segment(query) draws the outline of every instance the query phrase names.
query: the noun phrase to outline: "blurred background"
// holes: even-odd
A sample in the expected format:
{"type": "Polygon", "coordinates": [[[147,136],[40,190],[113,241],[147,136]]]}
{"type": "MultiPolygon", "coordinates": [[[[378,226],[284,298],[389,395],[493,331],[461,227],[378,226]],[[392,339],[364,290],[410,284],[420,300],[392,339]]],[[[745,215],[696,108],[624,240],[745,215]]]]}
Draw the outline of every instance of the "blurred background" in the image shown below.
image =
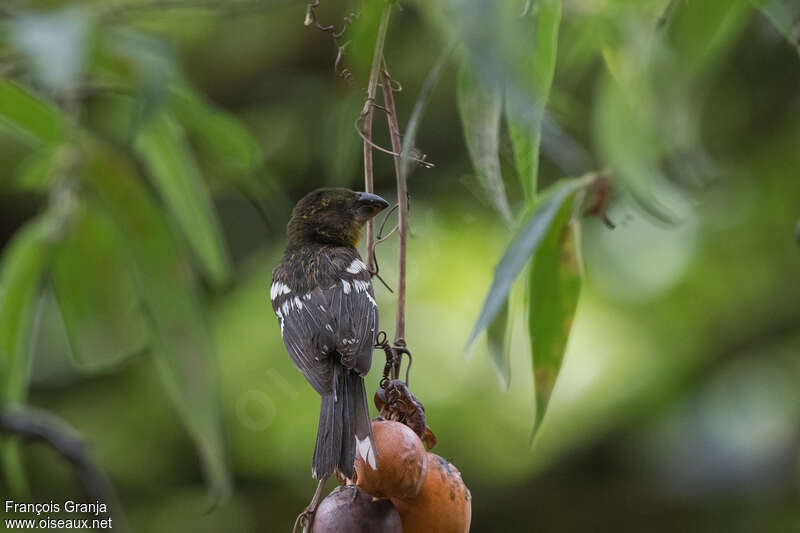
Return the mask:
{"type": "MultiPolygon", "coordinates": [[[[444,62],[414,143],[436,167],[411,174],[407,340],[414,355],[411,385],[440,441],[434,451],[456,464],[472,493],[472,531],[800,531],[800,248],[800,59],[796,45],[800,10],[793,2],[564,0],[554,83],[543,126],[540,186],[605,167],[618,174],[608,215],[616,230],[595,218],[582,219],[586,279],[562,371],[541,430],[531,444],[535,408],[530,354],[521,309],[511,341],[511,381],[506,392],[498,384],[482,338],[466,356],[464,347],[512,230],[496,215],[470,163],[454,94],[459,62],[466,54],[484,77],[502,76],[521,51],[507,16],[537,9],[538,2],[399,2],[394,9],[385,48],[386,63],[403,90],[395,95],[403,128],[438,57],[444,62]]],[[[306,2],[278,0],[4,1],[0,9],[0,169],[0,241],[5,269],[0,277],[4,403],[28,403],[63,418],[88,441],[90,455],[111,479],[132,532],[287,531],[314,491],[310,468],[320,400],[288,360],[268,298],[271,270],[281,256],[289,210],[299,197],[317,186],[364,188],[360,140],[353,126],[363,104],[376,27],[376,1],[321,2],[316,18],[339,29],[350,12],[359,14],[339,43],[349,42],[336,72],[337,45],[328,33],[304,25],[306,2]],[[221,494],[231,482],[231,497],[208,514],[209,488],[221,494]]],[[[45,445],[22,446],[18,473],[8,452],[0,490],[4,500],[21,487],[32,495],[16,501],[61,501],[82,496],[71,466],[45,445]]],[[[511,210],[520,213],[523,192],[514,174],[512,143],[502,129],[498,152],[511,210]]],[[[395,201],[393,160],[375,152],[376,193],[395,201]]],[[[378,246],[381,275],[396,286],[396,240],[378,246]]],[[[376,283],[383,328],[392,334],[395,296],[376,283]]],[[[376,111],[375,142],[390,146],[382,115],[376,111]]],[[[367,390],[377,387],[383,360],[377,352],[367,390]]]]}

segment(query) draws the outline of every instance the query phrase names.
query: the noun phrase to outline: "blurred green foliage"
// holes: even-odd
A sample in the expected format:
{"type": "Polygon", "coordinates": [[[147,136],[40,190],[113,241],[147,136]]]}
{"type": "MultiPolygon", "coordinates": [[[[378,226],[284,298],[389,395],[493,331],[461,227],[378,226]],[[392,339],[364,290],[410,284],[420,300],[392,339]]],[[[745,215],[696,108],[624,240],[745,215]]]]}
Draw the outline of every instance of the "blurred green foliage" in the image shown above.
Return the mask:
{"type": "MultiPolygon", "coordinates": [[[[800,212],[798,8],[791,0],[627,1],[623,0],[407,1],[395,6],[385,50],[386,64],[404,89],[396,95],[402,127],[417,108],[409,143],[437,166],[412,173],[407,340],[415,356],[410,382],[441,442],[435,451],[456,463],[472,491],[474,531],[790,531],[800,527],[797,505],[800,447],[800,329],[800,253],[795,232],[800,212]],[[616,230],[578,209],[591,202],[596,173],[603,169],[615,180],[608,214],[616,230]],[[480,339],[465,359],[462,348],[487,326],[488,349],[480,339]],[[578,298],[583,261],[587,275],[578,298]]],[[[0,7],[0,395],[3,408],[28,403],[63,417],[89,441],[91,455],[114,483],[133,531],[286,531],[314,489],[309,470],[319,401],[287,358],[266,292],[292,202],[315,186],[361,187],[361,144],[354,126],[362,105],[382,1],[320,3],[319,22],[342,27],[343,17],[357,13],[343,37],[345,80],[334,72],[337,49],[329,34],[303,26],[306,3],[277,0],[119,0],[9,0],[0,7]],[[208,515],[208,487],[220,505],[208,515]]],[[[79,498],[73,471],[52,450],[1,437],[0,493],[40,501],[79,498]]],[[[376,191],[394,197],[393,160],[376,152],[376,191]]],[[[397,276],[393,240],[378,246],[381,274],[391,285],[397,276]]],[[[376,285],[384,330],[394,321],[394,295],[376,285]]],[[[390,146],[381,111],[376,110],[376,144],[390,146]]],[[[378,358],[367,386],[378,386],[378,358]]]]}

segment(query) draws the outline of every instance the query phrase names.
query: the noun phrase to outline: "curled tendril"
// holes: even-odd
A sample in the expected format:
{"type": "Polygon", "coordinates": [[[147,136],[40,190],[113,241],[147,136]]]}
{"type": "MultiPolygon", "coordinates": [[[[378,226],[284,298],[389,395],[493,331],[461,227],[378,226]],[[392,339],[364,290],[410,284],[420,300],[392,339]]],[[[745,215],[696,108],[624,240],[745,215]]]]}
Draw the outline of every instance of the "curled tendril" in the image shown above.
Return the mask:
{"type": "Polygon", "coordinates": [[[353,74],[351,70],[347,68],[339,68],[349,41],[342,43],[340,41],[351,25],[360,15],[356,12],[350,12],[343,17],[343,24],[337,32],[335,25],[322,25],[317,18],[316,9],[320,4],[320,0],[315,0],[307,4],[304,22],[304,26],[313,26],[319,30],[330,34],[334,43],[337,48],[337,54],[334,63],[334,71],[337,76],[345,79],[348,83],[352,83],[353,79],[353,74]]]}
{"type": "MultiPolygon", "coordinates": [[[[356,120],[355,127],[361,139],[373,148],[379,151],[394,157],[399,157],[402,155],[376,144],[366,136],[361,125],[364,116],[361,116],[356,120]]],[[[409,153],[406,157],[416,163],[420,166],[428,169],[436,167],[434,164],[426,160],[426,155],[417,156],[409,153]]],[[[386,112],[384,108],[373,104],[374,106],[386,112]]]]}
{"type": "Polygon", "coordinates": [[[373,277],[377,277],[390,293],[395,293],[389,284],[379,275],[380,270],[379,263],[375,251],[378,244],[387,240],[389,236],[397,230],[398,226],[391,230],[388,234],[384,236],[383,233],[384,228],[390,214],[398,208],[397,204],[388,211],[384,217],[377,235],[367,252],[372,259],[372,264],[374,265],[370,270],[370,275],[373,277]]]}
{"type": "Polygon", "coordinates": [[[340,64],[343,57],[346,48],[350,41],[338,46],[337,55],[334,64],[334,70],[336,75],[344,79],[349,83],[352,84],[354,77],[351,70],[347,68],[340,68],[340,64]]]}
{"type": "Polygon", "coordinates": [[[411,352],[407,349],[405,340],[402,338],[396,338],[394,345],[388,344],[388,337],[385,331],[380,331],[377,336],[374,348],[384,350],[386,357],[386,361],[380,385],[384,389],[392,379],[398,379],[402,364],[402,359],[404,355],[408,358],[408,363],[405,374],[405,383],[408,387],[410,378],[410,370],[413,363],[413,358],[411,352]]]}

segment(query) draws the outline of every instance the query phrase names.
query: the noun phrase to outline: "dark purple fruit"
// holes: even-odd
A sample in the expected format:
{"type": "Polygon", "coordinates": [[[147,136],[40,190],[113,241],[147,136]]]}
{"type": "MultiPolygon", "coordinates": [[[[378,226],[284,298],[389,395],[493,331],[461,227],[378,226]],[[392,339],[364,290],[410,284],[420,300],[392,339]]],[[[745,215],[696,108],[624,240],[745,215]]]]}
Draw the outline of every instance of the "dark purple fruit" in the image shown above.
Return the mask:
{"type": "Polygon", "coordinates": [[[402,533],[402,524],[400,516],[392,503],[388,500],[377,500],[364,492],[354,485],[337,487],[321,502],[315,514],[312,531],[316,533],[371,533],[375,532],[394,533],[402,533]]]}

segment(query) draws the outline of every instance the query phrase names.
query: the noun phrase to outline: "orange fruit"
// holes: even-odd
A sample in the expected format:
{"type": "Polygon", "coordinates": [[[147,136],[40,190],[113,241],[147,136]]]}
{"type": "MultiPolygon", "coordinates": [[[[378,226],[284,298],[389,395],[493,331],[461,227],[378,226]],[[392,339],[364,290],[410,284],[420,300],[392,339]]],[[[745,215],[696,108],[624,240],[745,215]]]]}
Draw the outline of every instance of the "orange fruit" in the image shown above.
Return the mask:
{"type": "Polygon", "coordinates": [[[471,494],[463,481],[459,470],[452,464],[438,455],[427,452],[427,475],[421,488],[416,496],[409,498],[390,498],[400,515],[404,533],[464,533],[469,531],[471,519],[471,494]]]}
{"type": "Polygon", "coordinates": [[[372,496],[380,498],[412,498],[418,493],[426,477],[427,467],[427,454],[419,437],[408,427],[401,422],[385,421],[373,421],[372,428],[377,450],[377,468],[373,470],[359,455],[356,459],[355,468],[357,473],[356,485],[372,496]]]}

